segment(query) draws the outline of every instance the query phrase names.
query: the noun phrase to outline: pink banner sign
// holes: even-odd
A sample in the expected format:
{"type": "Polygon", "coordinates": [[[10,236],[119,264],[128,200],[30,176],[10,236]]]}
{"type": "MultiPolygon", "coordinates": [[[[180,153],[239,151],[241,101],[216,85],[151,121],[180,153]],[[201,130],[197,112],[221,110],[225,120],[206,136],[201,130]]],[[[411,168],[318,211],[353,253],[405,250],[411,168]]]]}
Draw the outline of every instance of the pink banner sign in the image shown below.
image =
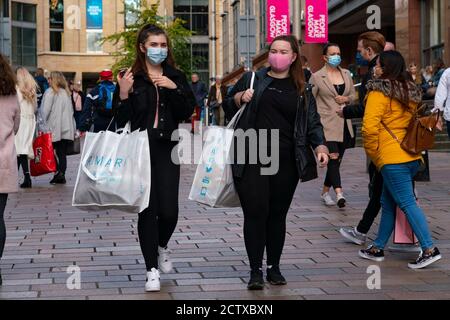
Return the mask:
{"type": "Polygon", "coordinates": [[[324,43],[328,42],[328,5],[326,0],[306,0],[305,5],[306,20],[305,29],[305,43],[324,43]]]}
{"type": "Polygon", "coordinates": [[[267,0],[267,24],[268,28],[267,37],[267,42],[271,44],[274,38],[280,35],[286,35],[290,34],[290,21],[289,4],[289,0],[267,0]]]}

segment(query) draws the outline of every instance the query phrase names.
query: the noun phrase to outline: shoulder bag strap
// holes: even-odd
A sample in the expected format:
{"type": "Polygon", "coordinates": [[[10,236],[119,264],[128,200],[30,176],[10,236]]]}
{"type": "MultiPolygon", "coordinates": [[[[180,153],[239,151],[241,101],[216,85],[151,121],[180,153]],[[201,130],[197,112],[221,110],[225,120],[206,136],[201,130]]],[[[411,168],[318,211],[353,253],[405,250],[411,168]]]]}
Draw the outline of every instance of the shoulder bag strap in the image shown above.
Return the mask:
{"type": "Polygon", "coordinates": [[[396,135],[391,131],[383,121],[381,121],[381,123],[388,133],[400,144],[400,142],[396,135]]]}

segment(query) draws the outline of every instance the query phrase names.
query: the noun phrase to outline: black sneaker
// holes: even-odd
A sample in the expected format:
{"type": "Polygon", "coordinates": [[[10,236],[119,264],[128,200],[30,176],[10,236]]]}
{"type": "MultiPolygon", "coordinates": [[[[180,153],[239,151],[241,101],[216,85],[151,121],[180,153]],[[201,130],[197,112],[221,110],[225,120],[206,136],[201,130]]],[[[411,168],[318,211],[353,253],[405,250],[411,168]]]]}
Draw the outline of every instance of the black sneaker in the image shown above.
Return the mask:
{"type": "Polygon", "coordinates": [[[264,289],[264,285],[263,272],[260,270],[252,270],[250,274],[250,280],[247,287],[249,291],[250,290],[262,290],[264,289]]]}
{"type": "Polygon", "coordinates": [[[266,278],[269,283],[273,285],[286,285],[287,283],[286,279],[283,276],[280,271],[280,270],[279,266],[272,266],[271,268],[267,268],[267,274],[266,278]]]}
{"type": "Polygon", "coordinates": [[[380,262],[384,260],[384,251],[375,247],[372,245],[367,248],[368,249],[360,250],[359,252],[359,256],[365,259],[367,259],[375,261],[380,262]]]}
{"type": "Polygon", "coordinates": [[[408,264],[408,267],[412,269],[420,269],[425,267],[441,259],[442,257],[439,250],[435,247],[432,251],[428,253],[422,252],[419,256],[417,260],[408,264]]]}

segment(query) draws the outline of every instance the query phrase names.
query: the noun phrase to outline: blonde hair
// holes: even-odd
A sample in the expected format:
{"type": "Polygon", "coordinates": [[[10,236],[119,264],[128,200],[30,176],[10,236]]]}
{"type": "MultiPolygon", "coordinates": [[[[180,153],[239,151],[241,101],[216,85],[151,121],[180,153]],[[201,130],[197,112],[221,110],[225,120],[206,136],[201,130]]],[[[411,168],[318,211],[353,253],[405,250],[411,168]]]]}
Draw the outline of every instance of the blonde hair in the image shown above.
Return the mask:
{"type": "Polygon", "coordinates": [[[23,67],[19,67],[16,71],[17,81],[17,85],[24,99],[31,104],[37,106],[37,95],[38,85],[32,76],[27,69],[23,67]]]}
{"type": "Polygon", "coordinates": [[[70,93],[66,79],[62,73],[58,71],[52,71],[50,75],[51,81],[51,86],[55,94],[59,93],[59,89],[64,89],[70,97],[70,93]]]}

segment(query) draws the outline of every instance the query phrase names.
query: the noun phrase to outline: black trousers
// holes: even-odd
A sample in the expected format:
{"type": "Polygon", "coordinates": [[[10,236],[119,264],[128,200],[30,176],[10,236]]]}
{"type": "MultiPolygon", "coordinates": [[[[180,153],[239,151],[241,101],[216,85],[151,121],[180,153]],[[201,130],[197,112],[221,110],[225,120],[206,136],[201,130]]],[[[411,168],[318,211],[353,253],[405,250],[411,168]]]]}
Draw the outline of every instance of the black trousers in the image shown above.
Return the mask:
{"type": "Polygon", "coordinates": [[[367,234],[371,227],[381,208],[381,198],[383,187],[383,178],[380,172],[376,169],[375,165],[371,162],[369,166],[370,185],[369,186],[370,200],[364,212],[362,219],[359,223],[357,227],[357,231],[364,234],[367,234]]]}
{"type": "Polygon", "coordinates": [[[150,203],[148,208],[139,214],[138,225],[138,235],[147,270],[148,272],[153,268],[158,268],[158,246],[166,247],[177,225],[179,208],[178,205],[178,200],[180,173],[180,165],[173,162],[171,158],[172,149],[177,146],[174,142],[150,138],[151,168],[151,188],[150,203]]]}
{"type": "Polygon", "coordinates": [[[22,165],[22,169],[25,176],[26,175],[30,173],[29,169],[28,156],[26,155],[20,155],[16,158],[18,158],[18,170],[22,165]]]}
{"type": "Polygon", "coordinates": [[[61,140],[57,142],[52,143],[56,154],[57,166],[57,168],[58,172],[63,174],[65,175],[67,168],[67,151],[68,143],[71,141],[67,140],[61,140]]]}
{"type": "Polygon", "coordinates": [[[324,183],[324,186],[329,188],[333,187],[335,189],[342,188],[340,169],[341,164],[346,148],[344,142],[328,142],[327,145],[331,153],[335,153],[339,154],[338,159],[330,159],[327,166],[327,171],[324,183]]]}
{"type": "Polygon", "coordinates": [[[8,194],[0,194],[0,258],[2,257],[4,250],[6,239],[6,228],[4,218],[4,213],[7,201],[8,194]]]}
{"type": "Polygon", "coordinates": [[[284,152],[280,150],[280,161],[279,170],[277,174],[270,176],[262,176],[260,170],[262,165],[258,164],[247,164],[242,177],[233,179],[242,205],[244,216],[244,239],[247,252],[252,270],[261,269],[265,248],[267,252],[267,265],[279,265],[281,256],[285,241],[286,227],[286,219],[299,179],[295,161],[294,152],[284,152]]]}

